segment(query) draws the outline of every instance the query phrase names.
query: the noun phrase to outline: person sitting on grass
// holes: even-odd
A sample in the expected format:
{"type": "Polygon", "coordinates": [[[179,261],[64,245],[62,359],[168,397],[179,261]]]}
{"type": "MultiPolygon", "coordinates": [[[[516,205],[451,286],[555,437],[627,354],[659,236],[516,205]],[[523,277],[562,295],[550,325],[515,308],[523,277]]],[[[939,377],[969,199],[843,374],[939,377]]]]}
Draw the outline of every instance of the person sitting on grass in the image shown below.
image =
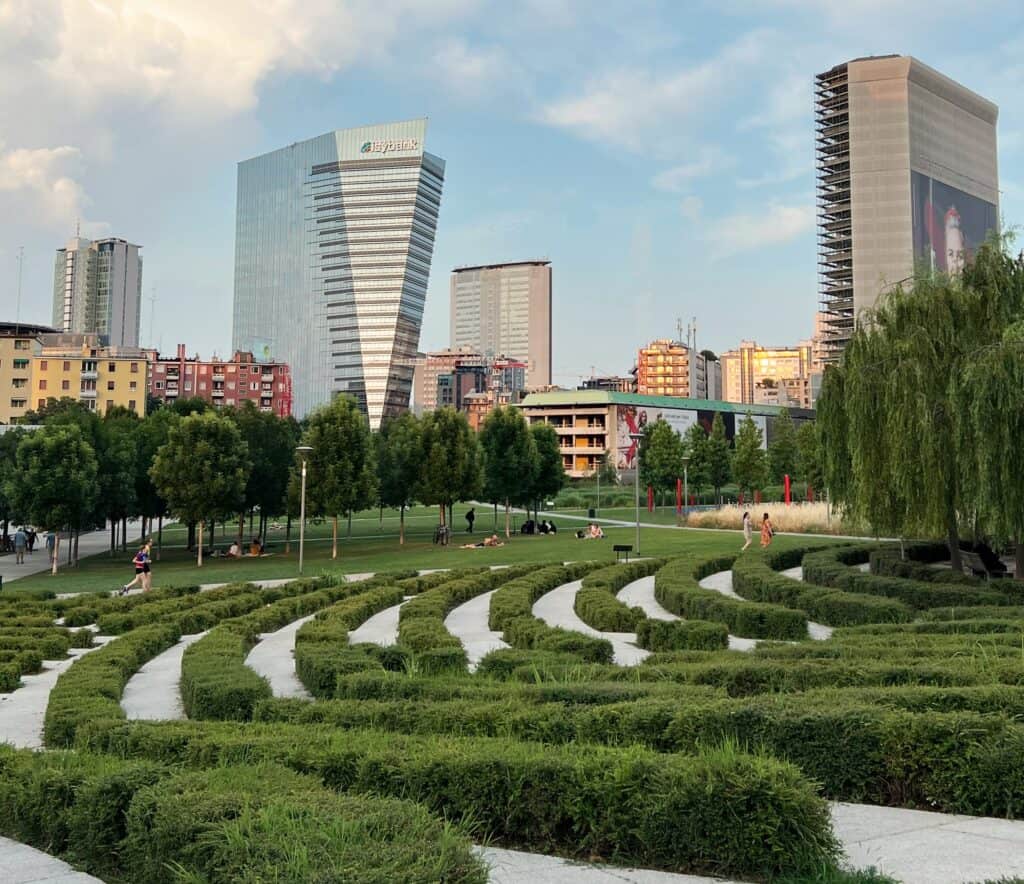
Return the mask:
{"type": "Polygon", "coordinates": [[[466,544],[461,546],[462,549],[475,549],[489,547],[503,547],[505,543],[499,540],[497,534],[492,534],[491,536],[486,538],[480,542],[473,544],[466,544]]]}
{"type": "Polygon", "coordinates": [[[230,545],[229,550],[225,553],[225,557],[232,558],[239,558],[241,554],[239,544],[238,546],[237,540],[230,545]]]}

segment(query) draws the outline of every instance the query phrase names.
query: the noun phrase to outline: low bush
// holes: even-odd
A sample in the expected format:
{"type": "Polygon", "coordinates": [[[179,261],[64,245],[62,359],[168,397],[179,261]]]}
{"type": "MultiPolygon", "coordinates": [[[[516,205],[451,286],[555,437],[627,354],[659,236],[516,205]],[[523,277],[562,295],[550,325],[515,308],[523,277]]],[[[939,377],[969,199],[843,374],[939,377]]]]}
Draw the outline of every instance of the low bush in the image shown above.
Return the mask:
{"type": "MultiPolygon", "coordinates": [[[[832,626],[843,626],[870,623],[902,623],[912,619],[913,613],[911,608],[899,601],[870,595],[823,589],[778,573],[772,568],[789,563],[776,556],[773,560],[759,553],[751,553],[737,559],[732,568],[734,592],[751,601],[781,604],[787,607],[805,611],[811,619],[832,626]]],[[[794,555],[787,552],[787,559],[794,555]]]]}
{"type": "Polygon", "coordinates": [[[970,575],[954,571],[950,568],[932,567],[929,563],[949,559],[949,552],[946,544],[919,543],[911,544],[904,544],[904,557],[898,547],[885,547],[871,551],[869,559],[871,573],[878,576],[896,577],[924,582],[935,582],[949,585],[984,586],[984,581],[970,575]]]}
{"type": "MultiPolygon", "coordinates": [[[[481,738],[423,738],[290,725],[252,725],[242,730],[227,724],[176,722],[157,725],[140,722],[93,724],[82,745],[121,755],[192,765],[229,765],[238,760],[278,763],[320,776],[329,787],[351,793],[399,795],[423,804],[450,819],[470,821],[502,843],[524,849],[627,862],[676,871],[763,875],[801,872],[834,862],[837,852],[826,805],[815,793],[814,786],[794,767],[764,756],[746,755],[728,746],[691,755],[661,755],[635,747],[619,750],[584,745],[556,746],[481,738]]],[[[191,802],[179,798],[176,811],[187,821],[191,802]]],[[[137,810],[128,812],[131,832],[137,810]]]]}
{"type": "Polygon", "coordinates": [[[182,661],[180,691],[185,714],[192,719],[208,719],[245,721],[251,718],[253,708],[258,701],[272,695],[269,682],[243,663],[252,645],[242,636],[223,627],[218,627],[186,650],[182,661]]]}
{"type": "Polygon", "coordinates": [[[640,647],[656,652],[686,650],[718,650],[728,647],[728,629],[724,624],[701,620],[671,621],[645,619],[639,622],[637,633],[637,642],[640,647]]]}
{"type": "Polygon", "coordinates": [[[695,567],[692,561],[684,559],[671,561],[658,571],[655,578],[655,595],[660,604],[672,613],[687,619],[697,619],[724,623],[732,634],[753,638],[769,638],[787,640],[799,639],[807,637],[806,614],[776,605],[737,601],[712,590],[699,588],[698,581],[709,574],[730,569],[736,557],[730,557],[705,561],[695,567]]]}
{"type": "Polygon", "coordinates": [[[645,618],[642,609],[629,607],[614,597],[617,592],[631,582],[654,573],[665,563],[660,558],[631,563],[619,564],[591,571],[583,578],[581,588],[575,598],[575,610],[582,620],[594,629],[605,632],[635,632],[638,623],[645,618]]]}

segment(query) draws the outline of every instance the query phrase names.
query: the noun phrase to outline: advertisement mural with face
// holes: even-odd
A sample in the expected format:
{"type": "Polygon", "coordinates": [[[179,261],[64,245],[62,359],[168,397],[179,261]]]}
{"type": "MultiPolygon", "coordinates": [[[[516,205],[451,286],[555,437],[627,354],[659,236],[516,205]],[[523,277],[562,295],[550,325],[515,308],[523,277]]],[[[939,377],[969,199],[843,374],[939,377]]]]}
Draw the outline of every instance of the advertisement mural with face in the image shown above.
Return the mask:
{"type": "Polygon", "coordinates": [[[913,242],[915,258],[931,269],[952,273],[960,272],[991,231],[997,229],[998,219],[996,206],[918,172],[911,172],[913,242]]]}
{"type": "MultiPolygon", "coordinates": [[[[615,467],[621,471],[634,469],[638,441],[631,438],[631,434],[642,433],[647,424],[663,419],[682,437],[693,424],[699,423],[709,434],[716,412],[709,410],[661,408],[618,404],[616,408],[616,448],[615,467]]],[[[728,440],[733,440],[737,419],[742,419],[743,415],[721,412],[728,440]]],[[[754,422],[762,430],[763,448],[767,446],[767,419],[763,416],[753,415],[754,422]]]]}

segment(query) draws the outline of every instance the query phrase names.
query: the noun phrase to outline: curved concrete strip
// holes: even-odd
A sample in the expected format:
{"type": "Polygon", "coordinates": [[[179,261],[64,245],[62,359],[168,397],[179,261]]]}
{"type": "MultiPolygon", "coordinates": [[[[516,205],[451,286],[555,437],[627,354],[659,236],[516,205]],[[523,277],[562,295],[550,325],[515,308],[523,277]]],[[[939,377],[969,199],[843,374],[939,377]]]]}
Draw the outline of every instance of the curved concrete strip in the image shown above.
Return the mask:
{"type": "Polygon", "coordinates": [[[747,601],[734,591],[732,574],[731,570],[726,570],[709,575],[699,581],[699,587],[711,590],[738,601],[747,601]]]}
{"type": "Polygon", "coordinates": [[[577,580],[554,589],[541,597],[532,608],[533,615],[550,626],[582,633],[590,636],[609,640],[613,646],[613,662],[620,666],[631,666],[639,664],[650,655],[649,651],[636,647],[636,633],[619,633],[601,632],[591,627],[579,618],[574,609],[575,597],[581,586],[582,581],[577,580]]]}
{"type": "Polygon", "coordinates": [[[651,575],[639,579],[628,584],[617,593],[617,599],[630,607],[641,609],[647,618],[666,621],[672,621],[680,619],[677,615],[673,614],[660,605],[655,596],[655,576],[651,575]]]}
{"type": "MultiPolygon", "coordinates": [[[[833,628],[829,626],[811,621],[808,621],[808,632],[812,640],[826,640],[831,638],[834,632],[833,628]]],[[[800,581],[804,580],[802,564],[779,572],[781,575],[794,580],[800,581]]]]}
{"type": "Polygon", "coordinates": [[[385,609],[372,616],[357,628],[349,632],[349,644],[371,643],[384,647],[394,645],[398,642],[399,620],[399,611],[407,599],[401,603],[385,609]]]}
{"type": "Polygon", "coordinates": [[[102,880],[81,872],[78,872],[65,862],[36,849],[4,837],[0,837],[0,880],[8,884],[103,884],[102,880]]]}
{"type": "Polygon", "coordinates": [[[444,620],[445,627],[462,643],[467,655],[469,672],[475,671],[481,659],[487,654],[493,651],[510,647],[502,638],[502,632],[490,630],[488,623],[491,598],[497,590],[493,590],[475,597],[453,609],[444,620]]]}
{"type": "Polygon", "coordinates": [[[295,670],[294,651],[297,631],[317,615],[312,614],[293,622],[274,632],[260,635],[260,640],[252,649],[246,659],[245,664],[268,680],[275,697],[313,699],[298,677],[295,670]]]}
{"type": "Polygon", "coordinates": [[[183,720],[185,716],[180,695],[181,664],[185,649],[208,633],[202,633],[182,636],[175,645],[145,663],[129,680],[122,695],[121,706],[129,720],[183,720]]]}
{"type": "Polygon", "coordinates": [[[0,694],[0,743],[8,743],[17,748],[43,749],[43,728],[49,695],[57,680],[78,658],[102,646],[115,638],[107,636],[95,636],[94,647],[86,649],[72,649],[67,658],[57,661],[44,661],[41,673],[21,676],[21,687],[10,693],[0,694]]]}

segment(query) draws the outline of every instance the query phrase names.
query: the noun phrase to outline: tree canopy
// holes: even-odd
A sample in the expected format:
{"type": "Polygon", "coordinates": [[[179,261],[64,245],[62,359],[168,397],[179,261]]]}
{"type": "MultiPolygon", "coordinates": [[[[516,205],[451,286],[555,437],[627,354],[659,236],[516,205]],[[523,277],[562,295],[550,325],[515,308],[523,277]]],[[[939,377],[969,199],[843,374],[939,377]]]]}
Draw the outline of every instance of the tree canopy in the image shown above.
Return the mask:
{"type": "Polygon", "coordinates": [[[421,502],[430,505],[440,505],[440,524],[446,524],[446,508],[455,502],[472,498],[480,492],[482,484],[482,467],[478,438],[470,427],[465,415],[446,406],[428,414],[422,420],[423,447],[424,453],[419,482],[421,502]]]}
{"type": "Polygon", "coordinates": [[[674,488],[678,479],[682,478],[685,448],[682,438],[667,422],[660,418],[645,426],[639,447],[639,466],[641,483],[661,492],[674,488]]]}
{"type": "Polygon", "coordinates": [[[798,466],[799,450],[796,428],[788,410],[783,409],[773,420],[771,441],[768,448],[769,476],[772,482],[782,484],[785,474],[795,478],[798,466]]]}
{"type": "Polygon", "coordinates": [[[711,431],[706,440],[706,456],[708,481],[714,489],[717,498],[721,501],[721,490],[724,485],[729,482],[731,475],[731,453],[721,413],[716,412],[713,419],[711,431]]]}
{"type": "Polygon", "coordinates": [[[419,419],[409,411],[397,417],[386,419],[376,437],[376,462],[379,500],[382,506],[398,508],[400,512],[400,544],[404,544],[404,512],[416,498],[423,458],[423,444],[422,429],[419,419]]]}
{"type": "Polygon", "coordinates": [[[537,465],[537,452],[533,437],[520,410],[515,408],[497,407],[488,414],[480,431],[479,440],[483,456],[484,482],[484,495],[488,500],[503,504],[505,511],[505,532],[507,537],[511,535],[510,512],[512,503],[527,502],[530,498],[537,465]]]}
{"type": "Polygon", "coordinates": [[[766,453],[763,447],[763,434],[749,413],[740,422],[735,437],[735,449],[732,461],[732,471],[734,480],[741,490],[753,492],[762,488],[768,477],[768,465],[766,453]]]}

